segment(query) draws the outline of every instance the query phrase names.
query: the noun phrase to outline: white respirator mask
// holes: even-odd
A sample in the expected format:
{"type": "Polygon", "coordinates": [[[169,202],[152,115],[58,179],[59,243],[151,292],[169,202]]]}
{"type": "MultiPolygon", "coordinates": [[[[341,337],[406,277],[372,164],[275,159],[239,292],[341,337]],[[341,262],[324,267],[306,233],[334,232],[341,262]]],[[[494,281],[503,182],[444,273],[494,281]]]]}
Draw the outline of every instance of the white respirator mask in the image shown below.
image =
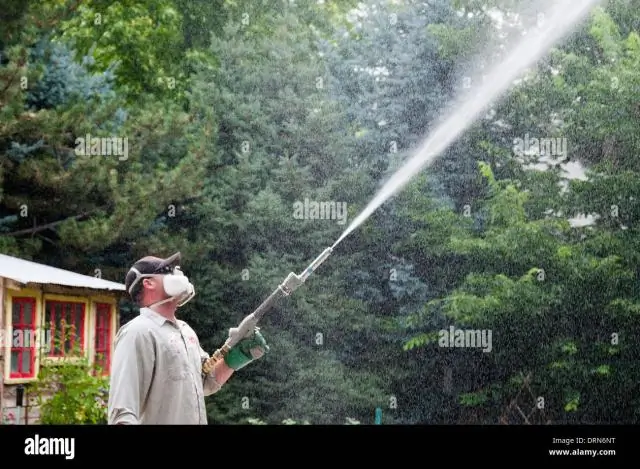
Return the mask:
{"type": "MultiPolygon", "coordinates": [[[[175,266],[169,274],[162,275],[162,279],[163,289],[168,298],[148,306],[156,306],[178,299],[177,307],[183,306],[195,296],[195,289],[193,285],[181,270],[179,266],[175,266]]],[[[134,285],[139,281],[145,278],[152,278],[159,274],[140,274],[135,268],[131,268],[136,272],[137,277],[129,289],[133,290],[134,285]]]]}

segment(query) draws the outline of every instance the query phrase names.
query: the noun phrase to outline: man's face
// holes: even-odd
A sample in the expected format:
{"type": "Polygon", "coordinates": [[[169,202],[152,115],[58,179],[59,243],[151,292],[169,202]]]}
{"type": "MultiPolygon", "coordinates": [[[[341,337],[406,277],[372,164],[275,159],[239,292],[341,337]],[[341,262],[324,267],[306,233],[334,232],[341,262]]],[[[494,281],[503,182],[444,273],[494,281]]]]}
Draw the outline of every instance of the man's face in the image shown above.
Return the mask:
{"type": "Polygon", "coordinates": [[[166,267],[161,270],[157,270],[155,274],[143,276],[141,280],[143,289],[143,295],[139,301],[144,305],[155,304],[160,302],[175,306],[177,308],[192,299],[195,294],[194,288],[187,278],[177,265],[172,267],[166,267]]]}

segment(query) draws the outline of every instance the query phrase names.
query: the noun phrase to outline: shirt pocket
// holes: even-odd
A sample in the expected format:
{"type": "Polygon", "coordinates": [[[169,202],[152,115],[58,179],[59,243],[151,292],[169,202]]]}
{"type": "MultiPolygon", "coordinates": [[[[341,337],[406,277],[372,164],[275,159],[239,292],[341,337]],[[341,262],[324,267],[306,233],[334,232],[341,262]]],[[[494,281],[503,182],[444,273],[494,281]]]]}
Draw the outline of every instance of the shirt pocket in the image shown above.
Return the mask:
{"type": "Polygon", "coordinates": [[[184,340],[185,344],[188,351],[188,357],[189,363],[192,368],[192,370],[196,375],[200,375],[202,372],[203,358],[201,355],[201,351],[199,342],[194,332],[190,331],[183,331],[184,340]]]}
{"type": "Polygon", "coordinates": [[[169,381],[176,382],[184,381],[189,379],[189,362],[186,349],[181,337],[179,336],[176,338],[172,338],[163,348],[163,359],[166,379],[169,381]]]}

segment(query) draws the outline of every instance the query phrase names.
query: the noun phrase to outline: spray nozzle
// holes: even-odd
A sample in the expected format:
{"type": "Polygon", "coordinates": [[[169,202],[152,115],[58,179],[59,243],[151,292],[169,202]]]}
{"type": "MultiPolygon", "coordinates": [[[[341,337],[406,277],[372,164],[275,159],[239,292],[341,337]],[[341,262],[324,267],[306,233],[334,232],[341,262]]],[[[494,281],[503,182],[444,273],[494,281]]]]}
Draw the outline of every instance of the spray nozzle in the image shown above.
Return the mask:
{"type": "Polygon", "coordinates": [[[328,247],[313,261],[311,263],[302,273],[300,277],[303,283],[307,279],[309,275],[315,271],[326,259],[333,251],[332,247],[328,247]]]}

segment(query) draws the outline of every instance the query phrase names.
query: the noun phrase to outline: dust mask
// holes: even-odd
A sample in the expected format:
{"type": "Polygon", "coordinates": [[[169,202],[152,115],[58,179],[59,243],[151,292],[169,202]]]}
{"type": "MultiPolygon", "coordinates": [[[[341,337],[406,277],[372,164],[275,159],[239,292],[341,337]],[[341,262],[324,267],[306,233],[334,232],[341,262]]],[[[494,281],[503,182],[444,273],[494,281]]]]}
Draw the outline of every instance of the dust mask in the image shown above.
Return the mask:
{"type": "MultiPolygon", "coordinates": [[[[195,296],[195,289],[193,285],[180,269],[181,268],[177,266],[173,268],[171,273],[162,275],[162,279],[163,289],[168,298],[148,306],[149,307],[156,306],[178,299],[177,307],[183,306],[195,296]]],[[[144,278],[154,277],[158,274],[140,274],[134,283],[144,278]]]]}

